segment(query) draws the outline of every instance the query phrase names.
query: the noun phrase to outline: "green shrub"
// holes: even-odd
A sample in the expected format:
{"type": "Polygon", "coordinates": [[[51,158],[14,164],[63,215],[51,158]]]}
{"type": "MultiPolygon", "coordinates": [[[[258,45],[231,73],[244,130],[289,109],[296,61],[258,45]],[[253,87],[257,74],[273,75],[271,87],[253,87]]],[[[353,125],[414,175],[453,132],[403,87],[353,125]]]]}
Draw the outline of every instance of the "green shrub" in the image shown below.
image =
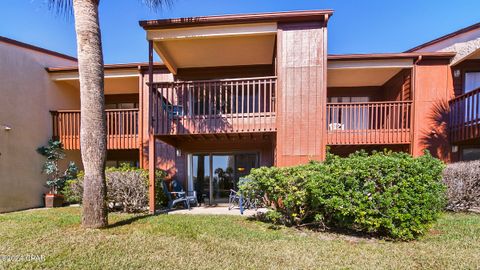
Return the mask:
{"type": "Polygon", "coordinates": [[[253,180],[249,185],[241,188],[245,190],[255,190],[265,197],[268,205],[284,217],[279,220],[288,226],[314,222],[341,229],[345,229],[380,235],[390,238],[407,240],[416,238],[425,232],[438,216],[444,205],[444,196],[445,188],[441,181],[443,164],[428,153],[418,158],[412,158],[409,154],[385,152],[369,155],[364,152],[358,152],[346,158],[329,155],[324,163],[312,162],[306,165],[280,169],[274,168],[264,168],[253,170],[249,178],[253,180]]]}
{"type": "Polygon", "coordinates": [[[299,225],[305,221],[312,214],[310,193],[307,187],[310,177],[310,172],[306,166],[299,166],[297,167],[282,168],[270,167],[271,168],[264,167],[252,170],[248,178],[253,179],[240,187],[243,192],[258,193],[258,195],[264,198],[265,203],[284,217],[275,219],[286,225],[299,225]]]}
{"type": "Polygon", "coordinates": [[[65,185],[61,192],[61,193],[64,197],[65,201],[71,204],[81,203],[82,199],[83,191],[83,183],[81,182],[83,179],[83,173],[79,173],[79,174],[76,179],[66,181],[65,185]]]}
{"type": "MultiPolygon", "coordinates": [[[[105,172],[106,173],[107,193],[107,200],[109,208],[112,212],[116,210],[126,212],[141,212],[148,209],[148,198],[149,194],[148,190],[149,186],[148,171],[146,170],[133,167],[128,164],[123,164],[118,168],[107,168],[105,172]]],[[[73,203],[81,203],[83,192],[83,173],[81,172],[76,180],[69,180],[62,192],[68,202],[73,203]]],[[[156,200],[157,206],[164,206],[168,202],[163,192],[161,183],[165,176],[164,171],[156,170],[156,200]]]]}
{"type": "Polygon", "coordinates": [[[56,194],[60,192],[65,186],[67,181],[77,178],[78,169],[74,162],[70,161],[65,171],[61,171],[58,163],[66,157],[63,146],[60,141],[49,140],[48,144],[37,149],[38,153],[45,157],[46,159],[42,168],[42,173],[46,174],[47,176],[46,186],[50,189],[50,193],[56,194]]]}

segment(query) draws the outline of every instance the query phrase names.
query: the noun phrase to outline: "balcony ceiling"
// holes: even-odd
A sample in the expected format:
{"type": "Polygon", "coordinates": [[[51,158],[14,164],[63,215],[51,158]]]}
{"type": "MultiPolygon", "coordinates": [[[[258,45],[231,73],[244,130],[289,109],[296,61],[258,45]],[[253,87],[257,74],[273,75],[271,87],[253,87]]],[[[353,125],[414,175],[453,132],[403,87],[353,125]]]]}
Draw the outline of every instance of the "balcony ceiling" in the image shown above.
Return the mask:
{"type": "MultiPolygon", "coordinates": [[[[105,70],[104,88],[105,94],[130,94],[139,92],[139,80],[140,74],[137,68],[129,69],[105,70]]],[[[69,71],[65,71],[52,73],[50,75],[51,80],[60,83],[65,84],[78,90],[80,89],[79,82],[79,76],[77,70],[73,70],[69,71]]]]}
{"type": "Polygon", "coordinates": [[[173,74],[177,74],[177,69],[184,68],[212,67],[272,64],[275,47],[275,40],[277,29],[276,23],[262,23],[258,24],[252,24],[217,26],[152,30],[147,31],[147,36],[149,40],[153,40],[155,50],[165,64],[173,74]]]}
{"type": "MultiPolygon", "coordinates": [[[[104,85],[104,90],[106,95],[115,94],[133,94],[139,92],[139,81],[138,77],[129,77],[125,78],[105,78],[104,85]]],[[[64,80],[58,81],[59,83],[66,84],[75,89],[79,91],[80,87],[79,80],[77,79],[70,80],[64,80]]]]}
{"type": "Polygon", "coordinates": [[[329,61],[328,66],[327,81],[328,87],[353,87],[376,86],[381,86],[383,85],[394,76],[403,69],[412,67],[413,63],[411,59],[393,60],[370,60],[348,61],[329,61]]]}

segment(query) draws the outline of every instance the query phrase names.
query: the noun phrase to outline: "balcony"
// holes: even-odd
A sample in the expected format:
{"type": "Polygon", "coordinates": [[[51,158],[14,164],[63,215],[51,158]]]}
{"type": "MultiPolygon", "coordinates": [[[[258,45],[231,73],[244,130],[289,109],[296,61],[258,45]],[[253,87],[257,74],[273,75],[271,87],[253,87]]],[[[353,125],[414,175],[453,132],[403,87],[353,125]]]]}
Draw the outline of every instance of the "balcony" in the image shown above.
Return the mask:
{"type": "Polygon", "coordinates": [[[179,135],[237,133],[272,132],[276,130],[276,77],[263,77],[259,78],[177,82],[153,83],[153,128],[156,135],[179,135]]]}
{"type": "MultiPolygon", "coordinates": [[[[139,131],[138,126],[139,109],[119,109],[117,110],[106,110],[107,126],[107,149],[115,150],[124,149],[139,149],[138,134],[139,131]]],[[[53,122],[53,138],[58,139],[62,142],[65,150],[76,150],[80,149],[80,111],[76,110],[63,110],[59,111],[51,111],[53,122]]]]}
{"type": "Polygon", "coordinates": [[[480,88],[469,92],[457,97],[449,102],[450,110],[449,118],[450,134],[451,141],[454,143],[461,143],[480,138],[480,88]]]}
{"type": "Polygon", "coordinates": [[[412,105],[411,101],[391,101],[386,102],[363,102],[341,103],[327,103],[327,145],[369,145],[392,144],[407,144],[411,142],[410,129],[411,123],[412,105]]]}

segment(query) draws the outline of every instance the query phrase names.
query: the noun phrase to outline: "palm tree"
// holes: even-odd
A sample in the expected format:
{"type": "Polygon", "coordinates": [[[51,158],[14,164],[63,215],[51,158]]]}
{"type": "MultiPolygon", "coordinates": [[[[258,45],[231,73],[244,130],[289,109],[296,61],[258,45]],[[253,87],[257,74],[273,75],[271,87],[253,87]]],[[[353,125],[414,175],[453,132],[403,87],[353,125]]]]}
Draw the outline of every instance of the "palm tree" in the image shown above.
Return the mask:
{"type": "MultiPolygon", "coordinates": [[[[105,164],[106,159],[107,143],[105,106],[104,101],[104,67],[98,9],[101,0],[49,0],[50,7],[58,11],[69,15],[73,11],[77,41],[77,53],[80,84],[81,119],[80,143],[82,160],[84,168],[84,182],[82,226],[86,228],[100,228],[108,225],[108,217],[106,201],[105,164]]],[[[141,0],[148,6],[155,9],[170,4],[171,0],[141,0]]]]}

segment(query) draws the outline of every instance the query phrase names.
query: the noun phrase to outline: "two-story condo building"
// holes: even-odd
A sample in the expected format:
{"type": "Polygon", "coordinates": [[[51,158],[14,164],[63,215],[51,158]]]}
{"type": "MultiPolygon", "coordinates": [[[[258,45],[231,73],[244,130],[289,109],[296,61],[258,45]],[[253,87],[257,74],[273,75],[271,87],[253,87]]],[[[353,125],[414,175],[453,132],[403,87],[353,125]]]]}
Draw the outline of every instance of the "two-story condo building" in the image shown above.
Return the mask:
{"type": "MultiPolygon", "coordinates": [[[[327,55],[327,27],[333,11],[321,10],[200,17],[139,22],[146,32],[150,62],[105,66],[105,93],[108,133],[108,167],[126,162],[153,170],[159,168],[168,171],[168,178],[181,180],[188,190],[196,190],[201,200],[213,203],[225,201],[231,188],[236,189],[238,180],[258,166],[290,166],[324,158],[327,150],[339,155],[346,155],[360,149],[404,151],[416,156],[421,155],[425,149],[446,162],[480,158],[480,41],[480,24],[463,29],[403,53],[381,54],[327,55]],[[162,64],[152,62],[155,53],[161,58],[162,64]]],[[[0,42],[0,59],[8,59],[11,64],[1,69],[0,76],[9,80],[11,84],[0,86],[4,98],[0,99],[0,124],[9,128],[0,131],[0,178],[6,188],[0,191],[0,212],[41,205],[42,178],[39,172],[41,158],[34,157],[35,148],[52,137],[62,140],[70,158],[80,163],[79,127],[80,123],[78,70],[72,58],[3,38],[0,42]],[[56,102],[42,100],[32,107],[23,107],[27,90],[34,96],[45,95],[56,102]],[[41,128],[41,133],[33,146],[16,140],[41,128]],[[28,61],[37,61],[29,68],[40,77],[21,78],[28,61]],[[18,176],[19,165],[35,169],[18,176]],[[27,125],[29,117],[43,120],[39,125],[27,125]],[[38,61],[36,54],[62,62],[38,61]],[[30,59],[24,63],[15,63],[19,57],[30,59]],[[3,103],[8,103],[8,118],[3,103]],[[15,49],[16,54],[7,54],[15,49]]],[[[149,205],[154,212],[153,198],[149,205]]],[[[156,187],[151,180],[151,192],[156,187]]]]}

